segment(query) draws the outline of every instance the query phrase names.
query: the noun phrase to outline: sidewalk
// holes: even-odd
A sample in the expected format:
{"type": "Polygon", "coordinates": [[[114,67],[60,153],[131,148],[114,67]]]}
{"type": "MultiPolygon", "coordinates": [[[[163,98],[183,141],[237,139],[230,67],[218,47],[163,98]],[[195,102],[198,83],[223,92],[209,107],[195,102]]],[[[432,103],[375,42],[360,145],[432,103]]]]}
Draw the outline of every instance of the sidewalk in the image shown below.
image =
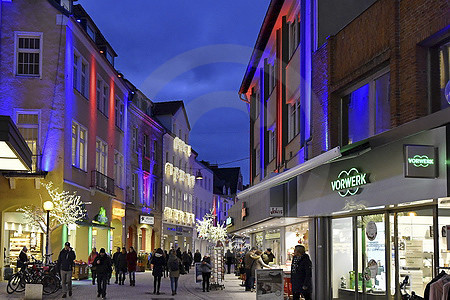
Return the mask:
{"type": "MultiPolygon", "coordinates": [[[[128,279],[125,286],[119,286],[113,283],[107,287],[107,299],[159,299],[164,300],[175,299],[209,299],[232,300],[255,299],[255,293],[244,292],[244,287],[240,286],[241,282],[238,278],[232,274],[225,274],[225,289],[221,290],[213,290],[208,293],[202,291],[201,284],[194,283],[194,273],[180,276],[177,295],[173,296],[171,294],[169,278],[162,278],[160,291],[162,295],[153,295],[153,277],[150,271],[143,273],[136,273],[136,287],[130,287],[128,279]]],[[[80,280],[82,281],[73,280],[73,296],[65,299],[72,300],[79,300],[102,299],[96,297],[97,293],[97,287],[92,285],[91,280],[80,280]]],[[[24,299],[24,293],[8,295],[6,291],[7,282],[0,282],[0,299],[24,299]]],[[[58,291],[58,293],[43,297],[43,299],[60,299],[62,295],[62,291],[58,291]]]]}

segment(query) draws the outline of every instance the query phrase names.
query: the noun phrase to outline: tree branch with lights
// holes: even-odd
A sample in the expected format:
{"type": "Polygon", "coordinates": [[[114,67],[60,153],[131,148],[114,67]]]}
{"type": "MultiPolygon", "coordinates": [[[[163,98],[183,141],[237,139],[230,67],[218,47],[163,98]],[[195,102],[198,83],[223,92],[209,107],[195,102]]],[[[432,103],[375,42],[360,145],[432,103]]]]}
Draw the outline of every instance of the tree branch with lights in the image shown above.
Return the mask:
{"type": "MultiPolygon", "coordinates": [[[[83,221],[86,215],[86,211],[81,200],[81,196],[75,194],[76,192],[71,193],[67,191],[59,191],[59,189],[53,187],[53,183],[51,182],[46,184],[42,183],[42,185],[46,188],[47,192],[50,197],[54,207],[50,212],[49,233],[63,225],[73,225],[78,226],[77,222],[83,221]]],[[[17,210],[23,212],[26,222],[35,227],[39,227],[45,233],[47,229],[46,218],[45,219],[46,212],[43,208],[33,205],[29,205],[17,210]]]]}
{"type": "Polygon", "coordinates": [[[211,214],[206,214],[203,218],[202,220],[197,220],[196,227],[198,234],[199,238],[210,241],[216,243],[221,240],[225,240],[225,239],[227,235],[227,231],[223,224],[222,225],[214,226],[214,216],[211,214]]]}

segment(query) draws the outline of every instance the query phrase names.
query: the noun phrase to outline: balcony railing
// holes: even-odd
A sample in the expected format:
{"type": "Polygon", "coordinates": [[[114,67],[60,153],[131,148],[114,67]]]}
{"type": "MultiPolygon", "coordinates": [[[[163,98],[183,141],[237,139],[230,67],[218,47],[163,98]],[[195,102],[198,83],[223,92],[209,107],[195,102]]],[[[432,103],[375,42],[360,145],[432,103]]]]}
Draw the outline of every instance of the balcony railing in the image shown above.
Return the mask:
{"type": "Polygon", "coordinates": [[[114,196],[114,179],[111,178],[99,172],[100,171],[93,170],[91,174],[91,186],[94,187],[99,190],[114,196]]]}

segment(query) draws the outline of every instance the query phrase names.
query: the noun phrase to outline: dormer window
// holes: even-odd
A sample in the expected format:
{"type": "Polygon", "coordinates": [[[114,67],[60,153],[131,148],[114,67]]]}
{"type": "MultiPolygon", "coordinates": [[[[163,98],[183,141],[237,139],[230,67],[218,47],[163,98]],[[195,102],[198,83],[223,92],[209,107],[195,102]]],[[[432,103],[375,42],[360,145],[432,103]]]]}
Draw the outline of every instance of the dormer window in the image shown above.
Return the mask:
{"type": "Polygon", "coordinates": [[[114,65],[114,56],[108,51],[106,51],[106,55],[105,53],[107,60],[112,64],[110,65],[114,65]]]}
{"type": "Polygon", "coordinates": [[[224,184],[223,189],[223,195],[227,194],[226,193],[226,188],[224,184]]]}
{"type": "Polygon", "coordinates": [[[72,12],[72,0],[60,0],[60,4],[63,8],[69,12],[72,12]]]}
{"type": "Polygon", "coordinates": [[[89,25],[87,25],[86,30],[87,33],[91,38],[95,43],[96,38],[95,37],[95,32],[93,28],[89,25]]]}

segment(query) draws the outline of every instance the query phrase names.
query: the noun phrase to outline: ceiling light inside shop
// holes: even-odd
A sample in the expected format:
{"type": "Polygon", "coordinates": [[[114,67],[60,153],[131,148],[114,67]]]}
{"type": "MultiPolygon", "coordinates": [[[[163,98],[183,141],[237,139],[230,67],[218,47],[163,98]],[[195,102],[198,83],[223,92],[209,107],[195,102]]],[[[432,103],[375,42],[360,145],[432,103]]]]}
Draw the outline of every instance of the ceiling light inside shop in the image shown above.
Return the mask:
{"type": "Polygon", "coordinates": [[[28,169],[24,163],[19,159],[16,153],[15,153],[10,145],[4,141],[0,141],[0,169],[3,170],[27,171],[28,169]]]}

